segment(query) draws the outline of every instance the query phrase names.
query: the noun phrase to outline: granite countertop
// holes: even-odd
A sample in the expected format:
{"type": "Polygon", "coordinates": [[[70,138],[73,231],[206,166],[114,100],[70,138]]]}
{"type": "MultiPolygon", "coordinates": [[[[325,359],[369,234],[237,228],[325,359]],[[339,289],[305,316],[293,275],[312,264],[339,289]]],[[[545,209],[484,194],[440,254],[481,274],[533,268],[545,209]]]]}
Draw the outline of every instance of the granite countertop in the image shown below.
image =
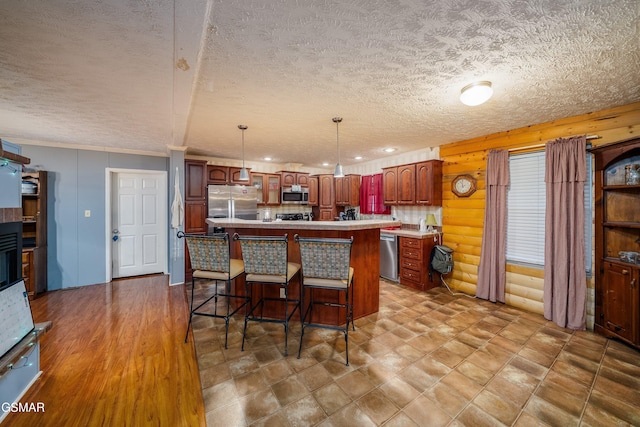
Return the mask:
{"type": "Polygon", "coordinates": [[[395,235],[403,237],[408,237],[420,239],[424,239],[437,236],[441,234],[438,232],[421,232],[417,230],[403,229],[391,229],[389,230],[381,230],[382,233],[395,235]]]}
{"type": "Polygon", "coordinates": [[[207,218],[207,223],[218,227],[241,228],[283,229],[329,230],[348,231],[354,230],[377,229],[396,226],[402,224],[398,221],[382,220],[361,220],[339,221],[277,221],[265,222],[258,220],[245,220],[233,218],[223,218],[217,219],[211,218],[207,218]]]}

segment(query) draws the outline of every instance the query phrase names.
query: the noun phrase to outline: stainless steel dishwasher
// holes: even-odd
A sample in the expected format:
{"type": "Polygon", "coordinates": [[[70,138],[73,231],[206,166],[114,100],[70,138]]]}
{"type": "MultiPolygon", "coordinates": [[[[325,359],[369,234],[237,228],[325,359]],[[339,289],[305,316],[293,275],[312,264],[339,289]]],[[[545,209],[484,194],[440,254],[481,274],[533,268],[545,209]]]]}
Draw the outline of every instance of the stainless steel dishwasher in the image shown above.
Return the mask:
{"type": "Polygon", "coordinates": [[[399,282],[398,253],[398,236],[391,234],[387,234],[381,231],[380,236],[380,276],[384,278],[395,282],[399,282]]]}

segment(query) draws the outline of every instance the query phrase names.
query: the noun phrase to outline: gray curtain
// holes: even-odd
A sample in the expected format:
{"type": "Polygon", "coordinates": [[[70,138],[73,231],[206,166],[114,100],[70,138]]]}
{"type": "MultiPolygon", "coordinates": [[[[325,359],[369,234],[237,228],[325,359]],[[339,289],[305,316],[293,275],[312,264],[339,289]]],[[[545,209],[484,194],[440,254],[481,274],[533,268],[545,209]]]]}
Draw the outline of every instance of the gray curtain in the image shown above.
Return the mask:
{"type": "Polygon", "coordinates": [[[476,297],[495,302],[504,302],[506,279],[506,235],[507,213],[507,191],[509,183],[509,155],[507,150],[493,150],[488,153],[486,176],[486,197],[483,235],[476,293],[476,297]]]}
{"type": "Polygon", "coordinates": [[[545,180],[546,184],[545,246],[544,293],[544,315],[546,319],[551,320],[561,327],[581,330],[585,329],[586,315],[586,281],[584,243],[584,188],[586,176],[586,138],[582,136],[568,139],[560,139],[546,144],[545,180]]]}

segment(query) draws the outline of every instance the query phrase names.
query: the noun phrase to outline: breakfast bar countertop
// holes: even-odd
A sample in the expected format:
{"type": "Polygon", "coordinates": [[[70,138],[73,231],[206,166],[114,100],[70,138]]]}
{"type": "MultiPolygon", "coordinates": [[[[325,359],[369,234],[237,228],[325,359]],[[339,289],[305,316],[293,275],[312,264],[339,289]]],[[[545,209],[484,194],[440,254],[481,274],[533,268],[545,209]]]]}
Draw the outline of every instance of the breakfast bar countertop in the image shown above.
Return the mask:
{"type": "Polygon", "coordinates": [[[219,227],[236,228],[265,229],[282,230],[286,229],[317,230],[350,231],[372,229],[379,229],[387,227],[400,226],[400,221],[382,220],[359,220],[337,221],[273,221],[267,222],[259,220],[247,220],[232,218],[207,218],[207,223],[213,226],[219,227]]]}

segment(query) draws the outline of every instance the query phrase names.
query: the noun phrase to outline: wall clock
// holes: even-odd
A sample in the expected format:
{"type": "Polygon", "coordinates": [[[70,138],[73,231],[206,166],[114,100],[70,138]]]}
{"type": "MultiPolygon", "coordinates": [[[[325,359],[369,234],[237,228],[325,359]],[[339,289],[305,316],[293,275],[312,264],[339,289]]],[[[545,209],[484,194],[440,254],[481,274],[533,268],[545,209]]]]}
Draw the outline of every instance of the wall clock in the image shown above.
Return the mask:
{"type": "Polygon", "coordinates": [[[459,175],[454,178],[451,185],[451,189],[453,193],[459,197],[468,197],[473,194],[476,190],[476,179],[470,175],[459,175]]]}

